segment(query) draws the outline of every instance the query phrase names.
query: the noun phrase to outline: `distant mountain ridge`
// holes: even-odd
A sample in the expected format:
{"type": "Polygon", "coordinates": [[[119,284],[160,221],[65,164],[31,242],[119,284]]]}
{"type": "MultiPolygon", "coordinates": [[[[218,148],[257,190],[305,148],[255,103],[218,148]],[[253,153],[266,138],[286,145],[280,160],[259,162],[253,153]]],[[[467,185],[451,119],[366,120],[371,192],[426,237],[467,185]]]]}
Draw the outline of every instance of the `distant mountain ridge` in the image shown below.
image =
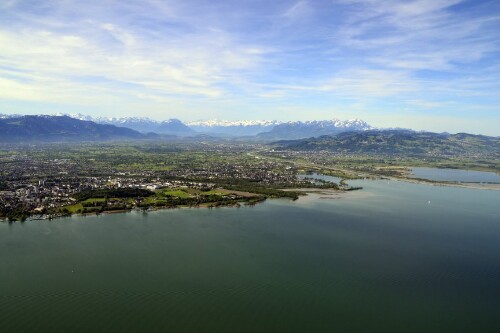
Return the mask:
{"type": "Polygon", "coordinates": [[[214,119],[216,120],[195,121],[187,122],[187,125],[194,130],[201,133],[216,135],[231,136],[254,136],[260,133],[272,130],[277,125],[281,124],[281,122],[273,120],[254,120],[232,121],[220,120],[214,119]]]}
{"type": "MultiPolygon", "coordinates": [[[[143,117],[127,117],[123,118],[96,118],[92,120],[98,123],[110,124],[127,127],[144,133],[151,132],[184,136],[195,135],[196,133],[220,136],[252,136],[262,132],[268,131],[281,122],[264,120],[248,121],[203,120],[193,121],[184,123],[177,119],[171,119],[164,121],[159,121],[143,117]]],[[[81,115],[75,115],[77,118],[81,115]]]]}
{"type": "Polygon", "coordinates": [[[156,128],[159,126],[160,122],[155,121],[151,119],[144,117],[117,118],[110,118],[101,117],[97,118],[85,119],[90,120],[100,124],[108,124],[117,126],[130,128],[139,132],[146,133],[155,132],[156,128]]]}
{"type": "Polygon", "coordinates": [[[343,121],[338,119],[319,121],[307,121],[303,122],[299,121],[282,123],[274,127],[271,131],[258,134],[259,138],[264,139],[271,140],[298,139],[312,137],[316,137],[324,135],[333,135],[344,132],[357,131],[364,131],[372,129],[374,128],[364,121],[356,118],[356,119],[347,120],[343,121]]]}
{"type": "Polygon", "coordinates": [[[65,116],[28,115],[24,116],[4,117],[0,118],[0,142],[53,142],[76,141],[97,141],[120,140],[137,140],[142,139],[155,138],[157,135],[146,135],[125,127],[119,127],[112,125],[97,124],[91,121],[80,120],[65,116]]]}
{"type": "Polygon", "coordinates": [[[340,153],[377,154],[427,156],[464,156],[473,157],[486,156],[500,158],[500,137],[492,137],[481,135],[475,135],[463,133],[454,134],[425,132],[417,132],[409,130],[369,130],[360,132],[347,132],[332,136],[323,136],[315,138],[279,141],[274,143],[280,149],[300,151],[332,151],[340,153]]]}
{"type": "Polygon", "coordinates": [[[180,136],[188,136],[196,134],[196,131],[185,125],[184,123],[177,119],[169,119],[169,120],[161,122],[154,132],[157,133],[164,134],[168,134],[180,136]]]}
{"type": "Polygon", "coordinates": [[[99,124],[104,124],[113,125],[121,127],[126,127],[142,133],[149,133],[166,134],[180,136],[187,136],[196,134],[194,130],[193,130],[177,119],[171,119],[163,121],[159,121],[144,117],[124,117],[120,118],[112,117],[102,117],[92,118],[92,117],[80,114],[72,114],[67,116],[69,116],[76,119],[92,121],[99,124]]]}
{"type": "MultiPolygon", "coordinates": [[[[470,156],[481,156],[485,154],[500,158],[500,137],[493,137],[460,133],[456,134],[423,132],[401,129],[375,129],[360,119],[342,121],[338,120],[296,122],[250,121],[231,122],[227,121],[201,121],[187,123],[193,126],[202,126],[216,130],[222,128],[237,129],[240,136],[252,141],[256,140],[274,142],[279,149],[300,150],[326,150],[349,153],[417,154],[436,155],[468,154],[470,156]],[[248,133],[255,130],[255,126],[270,127],[269,131],[246,137],[241,128],[250,128],[248,133]]],[[[98,118],[102,123],[91,122],[92,117],[79,115],[79,119],[65,115],[8,115],[0,114],[0,142],[41,142],[130,140],[153,139],[175,139],[179,137],[190,140],[218,140],[216,134],[197,132],[179,120],[173,119],[161,122],[145,118],[98,118]],[[126,127],[116,126],[112,124],[131,125],[144,124],[142,132],[126,127]],[[152,133],[147,126],[148,122],[158,132],[163,134],[152,133]]]]}
{"type": "Polygon", "coordinates": [[[176,119],[171,119],[163,122],[144,117],[104,118],[105,117],[94,118],[84,115],[79,114],[69,115],[78,119],[95,121],[97,123],[127,127],[145,133],[152,132],[162,134],[168,134],[180,136],[191,136],[197,133],[218,136],[238,137],[247,136],[256,136],[262,140],[296,139],[326,135],[332,135],[347,131],[360,131],[374,128],[361,119],[340,120],[336,119],[328,120],[298,121],[283,122],[274,120],[248,120],[232,121],[212,119],[213,120],[205,120],[191,121],[184,123],[176,119]]]}

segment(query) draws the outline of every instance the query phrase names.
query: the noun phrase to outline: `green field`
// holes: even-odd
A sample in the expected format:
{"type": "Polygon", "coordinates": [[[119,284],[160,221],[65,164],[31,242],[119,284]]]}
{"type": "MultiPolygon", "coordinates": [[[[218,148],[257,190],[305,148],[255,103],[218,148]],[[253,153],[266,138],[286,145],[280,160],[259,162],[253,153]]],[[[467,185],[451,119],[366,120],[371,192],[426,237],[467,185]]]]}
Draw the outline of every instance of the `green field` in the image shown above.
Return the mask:
{"type": "Polygon", "coordinates": [[[166,190],[158,190],[156,194],[163,197],[168,196],[182,198],[188,198],[192,197],[191,195],[184,190],[178,189],[168,189],[166,190]]]}

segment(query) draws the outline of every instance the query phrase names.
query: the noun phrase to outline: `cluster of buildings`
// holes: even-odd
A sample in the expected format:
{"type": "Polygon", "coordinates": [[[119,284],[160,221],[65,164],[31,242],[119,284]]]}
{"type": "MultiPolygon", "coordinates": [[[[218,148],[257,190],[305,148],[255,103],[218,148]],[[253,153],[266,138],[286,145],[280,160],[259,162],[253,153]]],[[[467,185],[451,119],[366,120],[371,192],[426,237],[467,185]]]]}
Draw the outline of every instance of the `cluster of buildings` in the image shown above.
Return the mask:
{"type": "Polygon", "coordinates": [[[170,180],[166,181],[159,178],[153,179],[132,178],[121,176],[116,177],[110,176],[106,177],[53,177],[32,182],[30,179],[10,181],[7,187],[0,191],[0,217],[7,217],[13,214],[20,215],[23,211],[28,215],[37,213],[42,214],[53,208],[61,207],[73,204],[76,202],[72,195],[88,190],[99,189],[134,188],[139,188],[151,190],[168,187],[187,187],[199,189],[212,189],[216,185],[212,183],[183,180],[170,180]]]}
{"type": "MultiPolygon", "coordinates": [[[[144,162],[125,164],[125,169],[118,167],[107,154],[102,161],[90,157],[87,161],[79,156],[75,159],[57,157],[62,154],[55,149],[44,151],[33,150],[28,153],[18,153],[14,155],[0,155],[0,219],[13,215],[18,216],[31,215],[37,213],[41,214],[54,208],[67,206],[75,203],[74,195],[83,191],[99,189],[134,188],[153,190],[161,188],[170,188],[185,187],[203,190],[209,190],[221,184],[236,184],[240,181],[265,186],[299,186],[308,182],[297,178],[297,168],[291,163],[269,159],[262,159],[238,148],[234,151],[228,151],[228,147],[224,145],[207,146],[207,152],[203,152],[206,163],[196,159],[189,154],[180,157],[172,156],[172,168],[158,167],[154,163],[144,162]],[[212,153],[218,157],[211,158],[212,153]],[[221,156],[227,154],[227,158],[221,156]]],[[[157,157],[158,152],[154,151],[145,156],[157,157]]]]}

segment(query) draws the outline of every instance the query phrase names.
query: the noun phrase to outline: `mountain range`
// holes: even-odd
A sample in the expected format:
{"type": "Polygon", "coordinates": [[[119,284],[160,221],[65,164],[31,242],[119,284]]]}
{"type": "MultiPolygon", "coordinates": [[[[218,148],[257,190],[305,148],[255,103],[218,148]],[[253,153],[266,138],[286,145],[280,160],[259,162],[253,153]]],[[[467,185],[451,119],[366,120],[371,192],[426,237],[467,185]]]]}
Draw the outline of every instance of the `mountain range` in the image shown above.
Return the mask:
{"type": "MultiPolygon", "coordinates": [[[[324,135],[332,135],[347,131],[361,131],[373,128],[365,122],[359,119],[355,119],[343,121],[338,119],[318,121],[297,121],[283,122],[272,120],[254,120],[232,121],[218,120],[192,121],[184,123],[177,119],[171,119],[163,121],[159,121],[144,117],[130,117],[116,118],[100,117],[94,118],[86,115],[78,114],[60,114],[56,116],[64,116],[83,121],[90,121],[97,124],[108,125],[113,125],[119,127],[125,127],[141,133],[155,133],[163,135],[174,135],[180,137],[187,137],[201,135],[208,135],[212,137],[220,137],[224,138],[237,137],[253,137],[255,139],[268,141],[294,139],[313,137],[324,135]]],[[[0,119],[22,118],[22,115],[0,115],[0,119]]]]}
{"type": "Polygon", "coordinates": [[[165,139],[172,140],[180,137],[191,140],[208,140],[220,137],[241,137],[245,140],[267,142],[273,142],[278,149],[319,151],[326,150],[342,153],[361,153],[374,154],[443,156],[452,155],[482,156],[486,155],[500,157],[500,137],[491,137],[461,133],[457,134],[422,132],[397,129],[375,129],[363,121],[358,119],[343,121],[339,120],[309,121],[304,122],[246,121],[235,122],[221,121],[192,122],[186,124],[176,119],[158,122],[147,118],[102,118],[94,119],[87,117],[78,119],[65,115],[52,116],[46,115],[0,115],[0,142],[60,142],[130,140],[152,140],[165,139]]]}
{"type": "Polygon", "coordinates": [[[294,139],[312,137],[323,135],[332,135],[347,131],[354,131],[372,129],[373,127],[359,119],[355,119],[343,121],[338,119],[317,121],[297,121],[283,122],[272,120],[248,120],[236,121],[218,120],[192,121],[184,123],[176,119],[171,119],[164,121],[159,121],[144,117],[104,118],[105,117],[94,118],[84,115],[76,114],[70,116],[77,119],[93,121],[102,124],[109,124],[117,126],[130,128],[143,133],[153,132],[160,134],[167,134],[179,136],[192,136],[198,134],[205,134],[218,137],[235,137],[256,136],[261,140],[269,140],[294,139]]]}
{"type": "Polygon", "coordinates": [[[282,123],[277,121],[258,120],[250,121],[232,121],[218,120],[192,121],[184,123],[177,119],[172,119],[160,121],[145,117],[92,117],[87,115],[77,114],[64,114],[76,119],[91,121],[101,124],[108,124],[117,126],[130,128],[143,133],[148,133],[152,132],[160,134],[168,134],[180,136],[190,136],[198,134],[206,134],[214,136],[227,137],[252,136],[262,132],[270,131],[274,126],[282,123]]]}
{"type": "Polygon", "coordinates": [[[120,140],[135,140],[156,138],[159,135],[153,134],[147,135],[131,129],[112,125],[98,124],[91,121],[80,120],[65,116],[57,116],[30,115],[26,116],[5,117],[0,118],[0,142],[52,142],[75,141],[97,141],[120,140]]]}
{"type": "Polygon", "coordinates": [[[268,132],[259,133],[258,138],[268,140],[293,139],[298,139],[312,137],[316,137],[324,135],[333,135],[344,132],[351,131],[365,131],[374,128],[365,122],[359,119],[355,119],[343,121],[336,119],[335,120],[296,122],[290,122],[279,124],[277,125],[268,132]]]}
{"type": "Polygon", "coordinates": [[[254,136],[264,132],[270,131],[274,128],[282,123],[278,121],[271,120],[271,121],[264,120],[246,121],[236,121],[214,120],[208,120],[206,121],[195,121],[187,122],[187,125],[194,130],[198,132],[218,136],[254,136]]]}
{"type": "Polygon", "coordinates": [[[416,156],[467,156],[472,157],[487,156],[500,159],[500,137],[492,137],[481,135],[475,135],[463,133],[454,134],[425,132],[417,132],[409,130],[366,130],[368,131],[346,132],[333,136],[329,135],[313,138],[280,141],[273,143],[279,149],[299,151],[329,151],[348,154],[354,153],[359,154],[378,154],[416,156]]]}
{"type": "MultiPolygon", "coordinates": [[[[102,118],[88,119],[100,124],[104,124],[113,125],[121,127],[126,127],[142,133],[152,133],[174,135],[183,137],[184,136],[196,135],[196,132],[178,119],[171,119],[163,121],[158,121],[142,117],[127,117],[125,118],[102,118]]],[[[82,118],[77,116],[76,119],[80,119],[82,118]]]]}

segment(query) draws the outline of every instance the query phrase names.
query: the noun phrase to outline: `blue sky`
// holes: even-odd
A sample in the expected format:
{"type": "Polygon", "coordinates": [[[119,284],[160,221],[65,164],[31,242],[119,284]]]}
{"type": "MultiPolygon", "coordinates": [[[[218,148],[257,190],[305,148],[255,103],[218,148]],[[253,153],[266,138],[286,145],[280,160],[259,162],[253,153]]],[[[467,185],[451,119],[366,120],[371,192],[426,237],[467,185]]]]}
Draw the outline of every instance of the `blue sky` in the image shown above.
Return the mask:
{"type": "Polygon", "coordinates": [[[500,136],[500,1],[416,0],[263,1],[259,0],[219,1],[191,0],[163,1],[156,0],[46,1],[1,0],[0,5],[0,113],[82,113],[94,116],[145,116],[157,119],[178,118],[185,121],[216,118],[229,120],[252,119],[302,120],[358,117],[378,127],[404,127],[437,131],[481,133],[500,136]]]}

